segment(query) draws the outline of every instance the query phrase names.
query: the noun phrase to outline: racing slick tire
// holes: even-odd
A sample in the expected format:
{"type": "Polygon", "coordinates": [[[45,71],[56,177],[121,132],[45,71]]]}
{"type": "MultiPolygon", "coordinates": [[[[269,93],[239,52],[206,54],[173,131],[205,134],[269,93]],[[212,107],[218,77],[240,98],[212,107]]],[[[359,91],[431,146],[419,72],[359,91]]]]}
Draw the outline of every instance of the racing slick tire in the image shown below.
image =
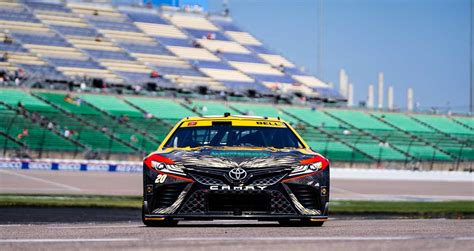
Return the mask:
{"type": "Polygon", "coordinates": [[[301,221],[296,221],[282,220],[278,220],[279,224],[284,227],[322,227],[324,223],[324,221],[307,221],[309,220],[301,221]]]}
{"type": "Polygon", "coordinates": [[[142,221],[145,226],[150,227],[172,227],[177,226],[177,225],[179,221],[166,219],[162,220],[146,220],[145,217],[144,207],[142,207],[142,221]]]}

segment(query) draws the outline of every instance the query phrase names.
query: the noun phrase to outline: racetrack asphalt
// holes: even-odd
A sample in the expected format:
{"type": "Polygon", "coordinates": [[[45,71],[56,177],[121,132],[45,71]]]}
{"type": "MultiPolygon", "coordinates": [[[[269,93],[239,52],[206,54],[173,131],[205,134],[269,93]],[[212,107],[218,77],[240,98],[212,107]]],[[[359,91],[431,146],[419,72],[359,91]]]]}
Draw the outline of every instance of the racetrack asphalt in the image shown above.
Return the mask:
{"type": "Polygon", "coordinates": [[[185,250],[279,250],[418,250],[471,250],[474,245],[474,220],[419,219],[413,220],[355,220],[331,219],[322,227],[281,227],[276,223],[245,221],[183,222],[173,228],[155,228],[145,227],[139,222],[61,224],[15,225],[0,225],[0,250],[39,250],[80,249],[138,249],[185,250]]]}
{"type": "MultiPolygon", "coordinates": [[[[142,195],[142,173],[106,172],[93,172],[30,170],[0,170],[0,193],[21,194],[86,194],[109,195],[142,195]]],[[[434,180],[428,181],[402,180],[389,180],[339,179],[331,178],[331,200],[379,200],[420,201],[467,200],[474,200],[474,181],[438,181],[434,180]]]]}

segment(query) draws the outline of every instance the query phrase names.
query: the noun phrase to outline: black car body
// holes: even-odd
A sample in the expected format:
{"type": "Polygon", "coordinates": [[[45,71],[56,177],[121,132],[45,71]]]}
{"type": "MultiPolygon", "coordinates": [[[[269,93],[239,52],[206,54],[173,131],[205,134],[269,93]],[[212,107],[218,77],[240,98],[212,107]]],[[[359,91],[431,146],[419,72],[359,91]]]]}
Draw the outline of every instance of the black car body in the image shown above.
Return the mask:
{"type": "Polygon", "coordinates": [[[184,119],[175,126],[158,150],[145,158],[143,172],[144,198],[142,219],[146,226],[171,226],[182,220],[247,219],[275,221],[290,225],[308,225],[321,226],[328,216],[329,189],[329,163],[326,158],[312,151],[290,125],[279,119],[248,117],[226,116],[222,117],[205,117],[184,119]]]}

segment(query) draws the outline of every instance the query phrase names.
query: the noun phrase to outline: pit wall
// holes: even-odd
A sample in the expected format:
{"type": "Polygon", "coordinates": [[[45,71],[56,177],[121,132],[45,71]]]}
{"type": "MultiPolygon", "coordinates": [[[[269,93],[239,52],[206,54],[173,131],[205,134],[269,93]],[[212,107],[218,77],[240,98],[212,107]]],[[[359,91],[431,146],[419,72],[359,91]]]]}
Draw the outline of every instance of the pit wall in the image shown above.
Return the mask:
{"type": "MultiPolygon", "coordinates": [[[[60,170],[83,171],[125,172],[142,172],[142,164],[141,160],[129,161],[105,160],[64,159],[42,158],[44,159],[10,158],[0,158],[0,169],[21,169],[25,170],[29,169],[36,170],[60,170]]],[[[358,163],[336,162],[332,162],[331,167],[340,169],[395,170],[431,171],[453,171],[472,172],[474,169],[474,162],[465,162],[461,163],[447,162],[417,163],[382,162],[380,163],[358,163]]]]}

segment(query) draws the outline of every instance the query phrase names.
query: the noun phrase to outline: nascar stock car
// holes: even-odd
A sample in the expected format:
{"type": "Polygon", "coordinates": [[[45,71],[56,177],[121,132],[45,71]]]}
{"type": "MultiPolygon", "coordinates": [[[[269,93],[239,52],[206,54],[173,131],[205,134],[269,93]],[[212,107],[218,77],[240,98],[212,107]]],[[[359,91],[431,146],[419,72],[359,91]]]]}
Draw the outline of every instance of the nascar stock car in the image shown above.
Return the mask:
{"type": "Polygon", "coordinates": [[[143,195],[142,221],[147,226],[174,226],[181,220],[248,219],[276,221],[283,225],[322,226],[328,217],[329,187],[329,162],[325,157],[312,151],[294,129],[286,122],[278,118],[247,116],[233,116],[227,113],[222,116],[189,117],[182,120],[174,126],[157,150],[146,157],[143,163],[143,195]]]}

